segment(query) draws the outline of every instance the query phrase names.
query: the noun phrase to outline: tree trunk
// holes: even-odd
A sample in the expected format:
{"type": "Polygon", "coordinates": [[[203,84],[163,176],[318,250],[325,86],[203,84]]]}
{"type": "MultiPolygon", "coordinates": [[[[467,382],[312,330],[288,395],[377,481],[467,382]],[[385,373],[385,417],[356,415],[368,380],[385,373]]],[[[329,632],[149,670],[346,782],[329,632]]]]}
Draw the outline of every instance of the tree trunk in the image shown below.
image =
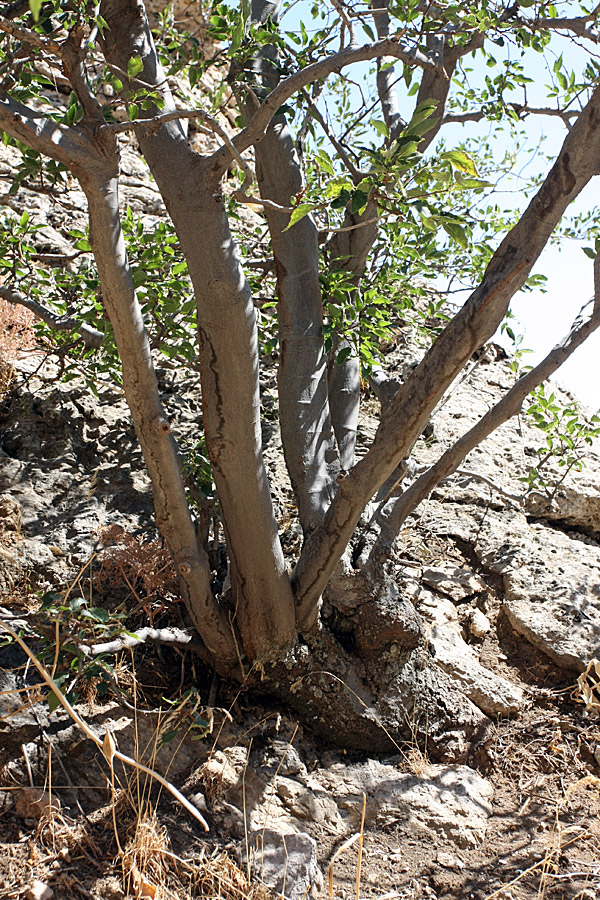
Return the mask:
{"type": "MultiPolygon", "coordinates": [[[[323,342],[323,313],[319,275],[318,234],[312,217],[306,216],[288,230],[289,214],[267,206],[265,210],[277,273],[279,346],[278,386],[281,433],[285,459],[296,501],[303,530],[306,536],[321,522],[335,494],[339,460],[329,409],[327,370],[323,342]]],[[[303,187],[303,177],[295,146],[284,116],[275,117],[255,150],[257,179],[262,197],[286,208],[303,187]]],[[[259,83],[251,86],[262,94],[268,93],[279,81],[275,63],[278,55],[276,46],[266,46],[255,59],[254,66],[259,83]]],[[[279,21],[280,3],[252,0],[252,22],[279,21]]],[[[255,108],[241,91],[241,105],[249,119],[255,108]]]]}
{"type": "MultiPolygon", "coordinates": [[[[286,463],[297,502],[302,528],[307,535],[321,522],[335,494],[339,460],[329,410],[326,359],[323,344],[323,315],[318,265],[319,261],[317,231],[311,218],[306,216],[288,231],[284,231],[290,215],[267,208],[266,214],[269,225],[277,273],[280,360],[278,373],[279,405],[282,439],[286,463]]],[[[302,188],[302,179],[291,136],[284,121],[278,120],[271,125],[256,151],[258,180],[262,196],[283,205],[289,205],[290,199],[302,188]]]]}
{"type": "MultiPolygon", "coordinates": [[[[181,124],[171,121],[155,134],[139,135],[140,146],[161,192],[185,254],[197,302],[203,413],[206,441],[220,502],[230,559],[233,609],[247,656],[270,659],[293,641],[295,634],[295,616],[291,590],[271,501],[270,489],[262,455],[257,328],[251,295],[228,224],[220,183],[223,172],[208,158],[201,158],[189,146],[181,124]]],[[[105,36],[106,58],[126,71],[130,56],[139,55],[145,64],[139,78],[161,91],[167,111],[175,107],[156,53],[143,5],[135,0],[104,0],[100,11],[110,27],[105,36]]],[[[158,111],[152,108],[145,113],[148,118],[158,111]]]]}
{"type": "Polygon", "coordinates": [[[113,328],[123,368],[124,390],[152,484],[157,527],[167,543],[173,557],[187,608],[212,657],[223,660],[230,665],[236,660],[232,631],[226,617],[212,597],[208,559],[198,540],[187,502],[180,461],[167,417],[160,401],[149,343],[130,273],[121,227],[118,204],[118,171],[105,178],[79,178],[89,203],[90,237],[100,278],[104,304],[113,328]]]}

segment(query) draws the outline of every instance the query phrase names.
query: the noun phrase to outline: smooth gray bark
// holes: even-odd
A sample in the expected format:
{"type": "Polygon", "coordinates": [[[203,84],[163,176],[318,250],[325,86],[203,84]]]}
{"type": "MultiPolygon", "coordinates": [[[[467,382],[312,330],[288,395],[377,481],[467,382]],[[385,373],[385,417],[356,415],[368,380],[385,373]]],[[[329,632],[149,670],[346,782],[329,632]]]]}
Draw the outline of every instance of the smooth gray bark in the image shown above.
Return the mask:
{"type": "MultiPolygon", "coordinates": [[[[279,539],[262,452],[259,385],[257,326],[252,298],[229,227],[220,184],[223,172],[211,158],[202,158],[190,148],[180,123],[172,122],[162,126],[157,133],[139,137],[140,146],[165,201],[187,261],[197,303],[203,414],[206,441],[220,502],[230,559],[233,605],[245,652],[251,658],[271,658],[295,638],[295,621],[291,587],[279,539]]],[[[158,59],[142,3],[135,0],[104,0],[100,9],[110,28],[105,35],[105,52],[108,60],[125,70],[132,54],[141,56],[144,66],[139,78],[161,91],[168,112],[174,104],[158,59]]],[[[147,110],[149,117],[157,110],[147,110]]]]}
{"type": "MultiPolygon", "coordinates": [[[[277,275],[280,359],[278,372],[279,408],[284,455],[298,506],[300,521],[305,534],[310,533],[322,520],[334,496],[340,464],[330,415],[326,359],[323,343],[323,312],[319,279],[319,254],[317,229],[309,215],[285,232],[289,214],[267,209],[266,215],[270,230],[277,275]]],[[[257,148],[257,177],[262,196],[288,206],[291,199],[303,186],[292,137],[284,121],[273,122],[257,148]]]]}
{"type": "MultiPolygon", "coordinates": [[[[312,217],[306,216],[286,232],[290,215],[267,206],[265,213],[268,222],[277,277],[279,351],[278,384],[280,424],[284,454],[304,533],[309,534],[322,520],[335,494],[339,460],[329,409],[327,372],[323,341],[323,311],[319,278],[319,257],[318,234],[312,217]]],[[[293,141],[284,116],[276,116],[256,148],[256,171],[261,197],[286,208],[303,187],[302,172],[293,141]]],[[[266,47],[256,63],[263,92],[273,88],[278,80],[270,60],[277,56],[275,47],[266,47]]],[[[277,22],[280,4],[254,0],[252,10],[253,21],[264,22],[270,17],[277,22]]],[[[251,104],[243,104],[247,114],[251,115],[251,104]]]]}

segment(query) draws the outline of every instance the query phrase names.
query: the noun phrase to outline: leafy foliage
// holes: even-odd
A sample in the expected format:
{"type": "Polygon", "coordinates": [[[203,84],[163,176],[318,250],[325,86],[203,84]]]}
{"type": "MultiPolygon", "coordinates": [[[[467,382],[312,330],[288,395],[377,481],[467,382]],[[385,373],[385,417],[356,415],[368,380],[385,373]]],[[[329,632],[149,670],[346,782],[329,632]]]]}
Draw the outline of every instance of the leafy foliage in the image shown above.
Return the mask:
{"type": "Polygon", "coordinates": [[[528,419],[545,434],[544,443],[537,449],[538,463],[531,467],[525,480],[529,490],[541,491],[551,500],[570,471],[581,471],[584,467],[586,453],[600,435],[600,412],[587,418],[575,403],[560,405],[554,392],[547,385],[543,384],[532,393],[526,412],[528,419]],[[551,462],[559,468],[558,478],[549,466],[551,462]]]}

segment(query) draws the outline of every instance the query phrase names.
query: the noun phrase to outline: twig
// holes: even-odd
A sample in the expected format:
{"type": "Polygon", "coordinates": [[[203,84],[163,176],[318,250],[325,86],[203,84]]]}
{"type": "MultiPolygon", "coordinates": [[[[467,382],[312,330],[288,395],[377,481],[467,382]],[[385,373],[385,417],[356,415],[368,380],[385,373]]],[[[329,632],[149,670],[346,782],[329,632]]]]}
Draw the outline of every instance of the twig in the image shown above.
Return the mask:
{"type": "Polygon", "coordinates": [[[490,479],[478,473],[462,469],[458,469],[452,474],[465,477],[468,479],[478,480],[487,485],[496,492],[502,496],[512,501],[516,502],[519,506],[523,506],[525,499],[524,495],[516,495],[509,493],[504,490],[490,479]]]}
{"type": "Polygon", "coordinates": [[[363,175],[351,160],[342,144],[332,132],[317,106],[306,90],[303,88],[302,93],[310,108],[313,115],[321,125],[327,137],[354,178],[359,179],[363,177],[363,175]]]}
{"type": "Polygon", "coordinates": [[[193,640],[192,635],[180,629],[172,628],[157,629],[149,627],[140,629],[134,634],[126,634],[112,641],[101,644],[95,644],[90,647],[81,644],[81,648],[85,655],[97,656],[103,653],[113,654],[136,646],[147,641],[153,641],[167,644],[180,645],[187,645],[193,640]]]}
{"type": "Polygon", "coordinates": [[[47,53],[51,53],[60,58],[62,52],[61,45],[54,40],[44,37],[38,33],[18,25],[0,15],[0,30],[23,42],[36,47],[47,53]]]}
{"type": "Polygon", "coordinates": [[[365,226],[375,223],[379,221],[379,217],[377,216],[359,223],[354,224],[350,226],[346,226],[337,228],[331,228],[319,229],[319,234],[336,233],[347,232],[352,231],[365,226]]]}
{"type": "Polygon", "coordinates": [[[62,693],[59,687],[20,636],[5,621],[0,621],[0,625],[19,645],[34,665],[46,683],[53,692],[60,703],[75,723],[94,744],[102,751],[112,770],[114,758],[143,772],[157,781],[176,798],[181,805],[202,825],[205,831],[209,830],[208,823],[197,809],[178,789],[158,773],[134,759],[118,751],[114,745],[114,740],[107,730],[104,741],[100,740],[78,714],[67,699],[62,693]]]}
{"type": "Polygon", "coordinates": [[[72,316],[65,315],[61,316],[32,298],[20,292],[0,285],[0,297],[10,303],[24,306],[53,329],[59,331],[78,331],[86,347],[96,349],[100,347],[104,339],[103,333],[72,316]]]}
{"type": "Polygon", "coordinates": [[[338,13],[342,22],[342,30],[340,38],[340,50],[342,50],[344,46],[343,41],[343,33],[346,28],[348,30],[349,40],[349,46],[353,47],[357,46],[357,43],[355,31],[353,24],[350,19],[344,6],[343,0],[332,0],[332,4],[338,13]]]}

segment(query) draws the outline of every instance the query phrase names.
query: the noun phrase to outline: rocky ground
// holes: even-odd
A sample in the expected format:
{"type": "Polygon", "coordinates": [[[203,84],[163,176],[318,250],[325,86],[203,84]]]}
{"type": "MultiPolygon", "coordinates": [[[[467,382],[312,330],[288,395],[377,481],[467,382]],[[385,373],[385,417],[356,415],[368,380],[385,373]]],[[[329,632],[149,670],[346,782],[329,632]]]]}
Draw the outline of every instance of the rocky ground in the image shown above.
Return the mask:
{"type": "MultiPolygon", "coordinates": [[[[539,441],[539,433],[524,421],[508,424],[472,456],[461,475],[443,485],[418,510],[396,547],[395,579],[430,623],[428,663],[442,670],[484,723],[480,739],[467,749],[450,741],[444,761],[430,762],[426,740],[399,744],[396,753],[368,758],[331,750],[300,726],[289,711],[210,677],[187,648],[148,644],[110,659],[109,674],[72,655],[66,686],[78,695],[77,711],[100,741],[110,729],[119,749],[165,774],[206,817],[209,833],[168,794],[135,768],[115,766],[114,778],[100,750],[63,711],[49,710],[30,662],[11,644],[1,654],[0,897],[61,897],[243,897],[258,890],[257,877],[294,900],[305,895],[387,898],[594,898],[600,895],[600,722],[594,658],[600,656],[599,544],[600,468],[594,455],[588,468],[564,481],[551,504],[535,494],[519,505],[515,499],[539,441]]],[[[166,559],[152,533],[150,489],[121,396],[107,385],[95,400],[78,382],[62,385],[34,352],[20,356],[11,389],[3,395],[0,460],[0,617],[14,628],[24,627],[38,656],[53,667],[55,630],[67,628],[82,643],[107,639],[121,628],[180,626],[181,616],[166,559]]],[[[504,361],[491,354],[456,388],[416,451],[419,464],[433,458],[489,404],[511,376],[504,361]]],[[[166,401],[181,436],[192,435],[199,423],[195,375],[163,366],[159,373],[166,401]]],[[[266,415],[265,437],[275,499],[289,550],[299,539],[274,425],[266,415]]],[[[360,432],[364,446],[377,423],[369,400],[360,432]]],[[[273,389],[268,377],[262,386],[267,414],[273,389]]]]}

